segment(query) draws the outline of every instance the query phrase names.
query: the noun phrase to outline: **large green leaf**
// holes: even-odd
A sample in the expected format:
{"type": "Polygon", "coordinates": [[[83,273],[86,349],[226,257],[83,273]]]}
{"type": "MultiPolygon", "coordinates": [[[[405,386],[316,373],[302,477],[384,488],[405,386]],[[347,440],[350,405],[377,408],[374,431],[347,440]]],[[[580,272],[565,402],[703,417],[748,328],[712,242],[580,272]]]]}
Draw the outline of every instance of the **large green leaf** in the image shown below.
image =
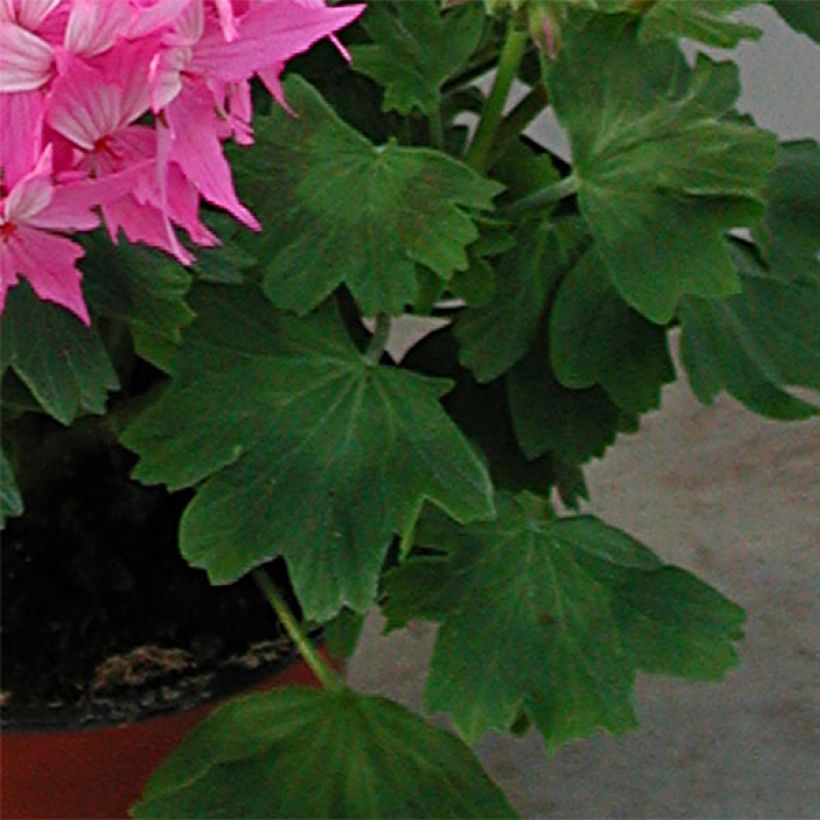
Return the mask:
{"type": "Polygon", "coordinates": [[[675,44],[663,40],[639,45],[636,26],[626,16],[596,16],[571,39],[548,77],[557,116],[570,135],[579,205],[615,286],[627,302],[657,324],[671,321],[681,294],[688,293],[710,297],[727,296],[740,288],[723,235],[729,228],[751,225],[762,213],[762,191],[776,156],[777,144],[773,135],[736,120],[726,119],[739,92],[737,69],[732,63],[715,64],[700,54],[695,70],[689,70],[675,44]]]}
{"type": "Polygon", "coordinates": [[[534,459],[550,451],[568,465],[580,465],[594,456],[601,456],[620,431],[637,430],[637,419],[621,410],[598,385],[583,389],[570,389],[561,385],[553,373],[546,331],[542,328],[528,352],[507,374],[507,389],[509,405],[516,437],[526,458],[534,459]]]}
{"type": "Polygon", "coordinates": [[[772,5],[781,17],[795,30],[806,34],[816,41],[820,43],[820,0],[771,0],[772,5]]]}
{"type": "Polygon", "coordinates": [[[0,451],[0,529],[5,525],[5,520],[9,517],[21,515],[23,511],[23,502],[15,480],[13,469],[4,452],[0,451]]]}
{"type": "Polygon", "coordinates": [[[679,316],[682,329],[681,357],[694,393],[703,403],[710,403],[723,388],[750,409],[765,416],[781,419],[802,419],[817,414],[817,408],[783,390],[784,386],[792,385],[820,389],[820,282],[803,280],[784,281],[761,275],[750,252],[738,248],[735,254],[744,271],[742,293],[722,301],[688,297],[681,302],[679,316]]]}
{"type": "Polygon", "coordinates": [[[777,276],[789,279],[808,278],[820,282],[820,147],[817,142],[806,140],[783,144],[780,164],[770,177],[768,187],[765,220],[753,233],[761,245],[770,271],[777,276]]]}
{"type": "Polygon", "coordinates": [[[496,268],[497,295],[490,303],[480,308],[464,310],[456,324],[456,335],[461,345],[460,359],[482,382],[491,381],[507,371],[526,353],[535,335],[548,297],[562,273],[566,271],[578,257],[586,232],[579,220],[570,219],[550,224],[536,217],[522,222],[517,235],[517,245],[500,259],[496,268]]]}
{"type": "Polygon", "coordinates": [[[418,544],[446,550],[446,555],[411,557],[386,578],[386,613],[393,628],[419,616],[440,623],[424,701],[428,710],[449,712],[458,730],[471,741],[488,730],[508,731],[522,712],[541,731],[549,750],[601,727],[618,734],[637,725],[630,697],[637,670],[705,680],[720,679],[737,660],[732,641],[740,638],[744,614],[739,608],[684,570],[664,565],[650,550],[620,531],[590,516],[553,519],[540,498],[527,494],[497,499],[498,516],[494,521],[461,528],[441,515],[426,517],[417,529],[418,544]]]}
{"type": "Polygon", "coordinates": [[[760,0],[655,0],[649,6],[642,18],[640,34],[642,40],[647,41],[664,37],[683,37],[717,47],[732,48],[744,39],[759,40],[763,32],[757,27],[727,19],[728,14],[760,2],[760,0]]]}
{"type": "Polygon", "coordinates": [[[283,554],[306,617],[325,622],[345,604],[361,613],[372,603],[384,554],[393,535],[404,531],[425,497],[462,521],[493,515],[489,480],[482,462],[437,402],[451,383],[368,363],[352,344],[332,307],[303,319],[277,313],[256,289],[206,286],[192,300],[199,319],[186,331],[171,386],[126,432],[123,442],[142,456],[134,475],[147,483],[163,482],[174,488],[193,485],[208,478],[182,517],[181,551],[193,565],[205,568],[214,583],[230,583],[258,564],[283,554]]]}
{"type": "Polygon", "coordinates": [[[9,366],[24,383],[46,412],[66,425],[83,412],[100,413],[105,411],[107,392],[119,388],[118,379],[99,334],[95,327],[87,328],[73,315],[56,305],[39,300],[26,284],[22,283],[11,291],[2,321],[2,348],[3,368],[9,366]]]}
{"type": "Polygon", "coordinates": [[[437,0],[417,0],[411,2],[396,1],[371,3],[361,23],[373,41],[373,44],[351,46],[352,68],[375,80],[385,88],[383,108],[407,115],[415,108],[426,114],[435,111],[441,103],[441,85],[465,65],[480,41],[486,17],[480,3],[470,3],[442,12],[437,0]]]}
{"type": "Polygon", "coordinates": [[[669,355],[665,330],[647,320],[628,306],[616,292],[597,254],[593,249],[587,252],[560,285],[549,317],[551,362],[558,381],[565,387],[581,389],[600,384],[620,408],[630,413],[638,414],[660,406],[661,390],[664,383],[674,380],[676,371],[669,355]]]}
{"type": "Polygon", "coordinates": [[[431,726],[396,703],[380,697],[359,695],[347,690],[336,692],[286,687],[269,693],[251,695],[221,707],[199,725],[154,775],[131,815],[138,818],[435,818],[509,817],[515,815],[499,789],[487,778],[471,751],[453,735],[431,726]]]}
{"type": "Polygon", "coordinates": [[[466,248],[480,236],[468,209],[489,209],[502,186],[484,179],[448,155],[429,149],[399,147],[394,141],[378,147],[340,120],[318,93],[302,79],[294,75],[285,85],[286,96],[298,117],[276,108],[270,116],[256,120],[257,147],[239,156],[235,164],[242,196],[253,205],[265,228],[254,250],[257,259],[266,259],[264,289],[276,305],[302,313],[310,311],[340,284],[345,282],[367,316],[381,311],[396,313],[415,301],[418,291],[417,264],[421,264],[444,280],[468,266],[466,248]]]}
{"type": "Polygon", "coordinates": [[[527,489],[546,496],[555,486],[564,503],[574,508],[580,499],[589,497],[581,470],[574,465],[564,463],[556,453],[548,452],[533,458],[527,458],[519,445],[514,432],[503,378],[488,384],[479,384],[469,371],[459,365],[457,356],[458,350],[452,327],[447,326],[426,337],[410,351],[404,361],[413,370],[433,376],[449,378],[455,382],[455,388],[443,398],[443,406],[461,430],[481,451],[486,458],[493,483],[497,487],[515,491],[527,489]]]}

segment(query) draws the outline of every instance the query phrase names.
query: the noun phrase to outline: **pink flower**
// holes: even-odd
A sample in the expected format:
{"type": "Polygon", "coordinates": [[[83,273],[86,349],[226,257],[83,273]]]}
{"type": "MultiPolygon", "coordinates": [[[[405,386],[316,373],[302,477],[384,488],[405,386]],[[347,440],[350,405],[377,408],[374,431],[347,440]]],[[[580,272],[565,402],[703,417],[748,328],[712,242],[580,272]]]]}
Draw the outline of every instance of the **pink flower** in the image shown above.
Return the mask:
{"type": "Polygon", "coordinates": [[[0,121],[14,124],[0,133],[0,313],[8,290],[24,276],[40,297],[62,305],[88,322],[77,265],[83,249],[67,235],[99,227],[99,207],[111,238],[145,243],[163,249],[187,265],[194,259],[176,236],[176,228],[184,228],[193,243],[203,247],[219,243],[199,218],[201,199],[224,209],[253,230],[261,226],[238,198],[222,143],[230,137],[243,146],[253,143],[250,79],[258,75],[284,106],[279,77],[287,61],[326,36],[335,39],[334,33],[360,15],[365,6],[327,7],[323,0],[0,0],[0,121]]]}
{"type": "Polygon", "coordinates": [[[102,181],[80,181],[55,184],[52,180],[52,153],[49,146],[43,153],[34,169],[20,179],[0,201],[0,313],[4,307],[7,290],[17,284],[19,275],[26,278],[40,299],[55,302],[73,312],[87,325],[90,321],[80,287],[81,274],[75,265],[84,252],[81,246],[54,231],[70,232],[91,230],[99,226],[99,219],[93,209],[95,205],[109,198],[119,198],[133,182],[132,173],[110,177],[102,181]]]}
{"type": "Polygon", "coordinates": [[[168,160],[177,164],[206,199],[228,211],[251,228],[259,228],[258,223],[237,198],[228,164],[222,155],[220,143],[226,135],[225,122],[231,123],[227,130],[239,134],[242,143],[251,141],[249,93],[248,81],[259,71],[276,90],[277,99],[281,99],[278,77],[286,61],[355,19],[362,13],[364,6],[327,7],[312,0],[256,0],[229,27],[234,39],[226,40],[224,22],[207,17],[202,0],[193,0],[179,22],[172,47],[156,56],[152,71],[155,108],[162,107],[171,135],[168,160]]]}

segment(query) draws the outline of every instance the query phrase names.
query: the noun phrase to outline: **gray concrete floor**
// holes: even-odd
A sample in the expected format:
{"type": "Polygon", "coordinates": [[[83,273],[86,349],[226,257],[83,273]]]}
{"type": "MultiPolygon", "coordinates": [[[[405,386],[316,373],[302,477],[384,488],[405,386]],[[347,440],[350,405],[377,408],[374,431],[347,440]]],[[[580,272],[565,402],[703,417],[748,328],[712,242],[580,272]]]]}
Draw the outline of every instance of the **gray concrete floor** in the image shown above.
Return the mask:
{"type": "MultiPolygon", "coordinates": [[[[710,407],[700,407],[682,382],[666,388],[663,410],[646,417],[641,434],[622,438],[603,461],[594,463],[588,473],[592,499],[591,510],[644,541],[665,559],[692,570],[746,608],[750,615],[740,668],[719,684],[691,684],[675,680],[643,677],[635,694],[641,729],[620,739],[601,734],[565,747],[549,760],[536,733],[521,739],[487,735],[476,748],[483,763],[523,817],[634,817],[810,818],[820,816],[820,701],[818,697],[818,539],[820,516],[817,500],[820,425],[810,422],[788,425],[759,419],[726,397],[710,407]]],[[[434,635],[430,627],[419,624],[382,638],[380,616],[374,612],[349,670],[349,681],[359,690],[383,693],[417,709],[434,635]]]]}

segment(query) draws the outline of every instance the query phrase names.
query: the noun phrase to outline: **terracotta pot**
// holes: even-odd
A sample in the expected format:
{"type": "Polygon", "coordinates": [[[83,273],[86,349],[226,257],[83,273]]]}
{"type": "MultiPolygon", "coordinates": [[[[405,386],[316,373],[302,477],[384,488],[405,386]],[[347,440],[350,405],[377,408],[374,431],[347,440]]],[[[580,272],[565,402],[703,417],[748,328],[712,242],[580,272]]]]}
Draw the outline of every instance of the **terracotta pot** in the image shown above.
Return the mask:
{"type": "MultiPolygon", "coordinates": [[[[138,799],[153,770],[164,760],[190,730],[230,695],[226,695],[182,711],[150,717],[127,724],[60,728],[52,717],[47,728],[5,729],[0,737],[0,765],[1,769],[0,814],[3,818],[126,818],[128,810],[138,799]]],[[[292,659],[267,677],[241,691],[263,690],[285,685],[318,686],[317,681],[304,661],[292,659]]]]}

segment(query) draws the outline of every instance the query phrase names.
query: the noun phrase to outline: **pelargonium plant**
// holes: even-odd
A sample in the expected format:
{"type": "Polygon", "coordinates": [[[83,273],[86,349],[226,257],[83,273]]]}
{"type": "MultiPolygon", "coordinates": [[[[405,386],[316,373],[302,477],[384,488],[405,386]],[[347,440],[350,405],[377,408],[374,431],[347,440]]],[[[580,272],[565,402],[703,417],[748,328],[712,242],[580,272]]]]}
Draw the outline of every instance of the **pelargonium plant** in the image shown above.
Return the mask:
{"type": "MultiPolygon", "coordinates": [[[[512,810],[468,748],[486,732],[540,731],[549,751],[600,729],[619,734],[636,725],[631,692],[639,671],[715,681],[734,665],[745,613],[707,584],[585,511],[584,466],[661,405],[662,387],[678,375],[668,339],[680,335],[680,362],[695,395],[708,404],[723,390],[757,413],[780,419],[807,419],[817,408],[788,386],[820,386],[816,316],[820,313],[820,151],[810,139],[783,144],[735,108],[740,88],[736,64],[705,55],[761,34],[730,15],[756,0],[374,0],[366,5],[294,0],[1,0],[0,5],[0,280],[3,380],[2,514],[23,516],[29,487],[14,477],[47,473],[25,420],[46,414],[65,426],[137,454],[133,481],[190,493],[179,527],[179,550],[217,586],[251,574],[323,685],[321,690],[285,689],[238,699],[216,711],[157,772],[133,813],[139,817],[408,816],[509,816],[512,810]],[[449,716],[455,734],[433,727],[394,702],[350,691],[305,637],[308,625],[325,624],[335,646],[351,645],[366,611],[380,605],[392,629],[418,618],[439,624],[423,705],[449,716]],[[386,352],[396,316],[437,316],[440,325],[399,359],[386,352]],[[569,162],[524,131],[550,107],[572,146],[569,162]],[[297,617],[264,568],[283,558],[301,612],[297,617]]],[[[796,28],[818,39],[816,4],[773,0],[774,8],[796,28]]]]}

